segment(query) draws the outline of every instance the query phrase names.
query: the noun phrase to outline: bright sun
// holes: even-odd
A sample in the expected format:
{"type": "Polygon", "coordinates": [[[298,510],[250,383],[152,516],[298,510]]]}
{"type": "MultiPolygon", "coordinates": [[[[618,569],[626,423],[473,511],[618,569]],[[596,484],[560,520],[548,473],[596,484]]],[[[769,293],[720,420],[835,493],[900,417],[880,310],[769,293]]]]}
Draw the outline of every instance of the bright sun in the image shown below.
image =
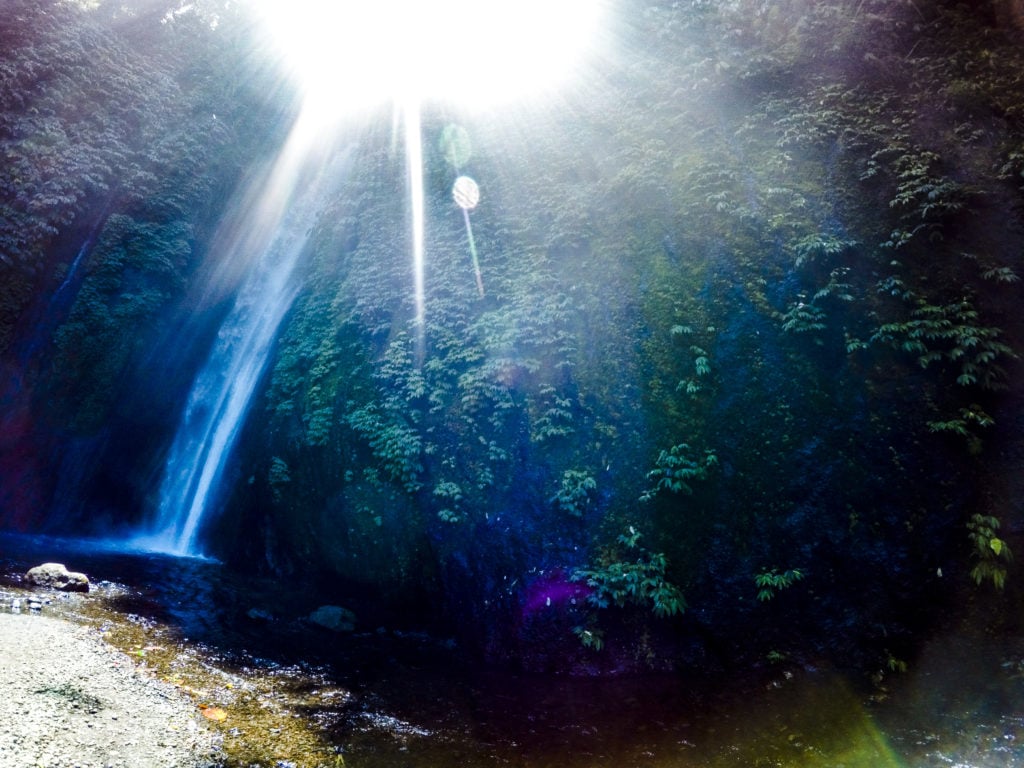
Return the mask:
{"type": "Polygon", "coordinates": [[[279,49],[282,59],[298,78],[308,100],[321,109],[342,113],[389,99],[416,102],[426,100],[455,102],[464,107],[488,106],[510,100],[535,97],[555,87],[572,75],[589,50],[594,49],[605,0],[251,0],[279,49]]]}

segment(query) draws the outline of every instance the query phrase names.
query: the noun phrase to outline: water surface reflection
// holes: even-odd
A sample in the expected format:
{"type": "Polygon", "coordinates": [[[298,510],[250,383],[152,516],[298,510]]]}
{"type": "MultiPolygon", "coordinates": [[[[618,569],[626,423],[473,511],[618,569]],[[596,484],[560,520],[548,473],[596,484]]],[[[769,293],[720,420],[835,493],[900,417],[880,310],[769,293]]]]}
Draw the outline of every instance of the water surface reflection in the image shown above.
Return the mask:
{"type": "MultiPolygon", "coordinates": [[[[961,633],[936,638],[903,674],[887,674],[881,685],[828,670],[778,666],[740,679],[701,681],[671,675],[602,679],[525,676],[467,666],[456,648],[435,637],[383,628],[343,636],[321,631],[299,618],[318,599],[276,582],[239,578],[214,561],[122,552],[90,542],[0,536],[0,565],[5,583],[15,586],[29,566],[55,559],[106,583],[95,595],[119,611],[168,625],[176,635],[200,646],[212,662],[237,672],[255,669],[290,679],[292,713],[314,724],[350,767],[517,766],[571,768],[604,764],[674,768],[744,766],[783,768],[922,768],[927,767],[992,768],[1024,764],[1024,645],[1019,638],[968,637],[961,633]],[[249,616],[255,605],[279,614],[274,621],[249,616]]],[[[291,755],[296,766],[325,764],[320,759],[291,755]]]]}

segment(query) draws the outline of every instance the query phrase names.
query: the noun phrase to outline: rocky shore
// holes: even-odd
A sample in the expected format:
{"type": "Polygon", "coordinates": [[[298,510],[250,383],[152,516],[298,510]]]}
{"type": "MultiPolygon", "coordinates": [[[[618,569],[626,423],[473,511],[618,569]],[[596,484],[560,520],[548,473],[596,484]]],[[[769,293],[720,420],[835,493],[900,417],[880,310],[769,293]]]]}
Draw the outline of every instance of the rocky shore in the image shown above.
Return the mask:
{"type": "Polygon", "coordinates": [[[0,614],[0,766],[11,768],[207,768],[214,765],[214,733],[204,725],[194,703],[177,689],[139,671],[124,654],[105,643],[97,629],[58,619],[26,612],[0,614]]]}

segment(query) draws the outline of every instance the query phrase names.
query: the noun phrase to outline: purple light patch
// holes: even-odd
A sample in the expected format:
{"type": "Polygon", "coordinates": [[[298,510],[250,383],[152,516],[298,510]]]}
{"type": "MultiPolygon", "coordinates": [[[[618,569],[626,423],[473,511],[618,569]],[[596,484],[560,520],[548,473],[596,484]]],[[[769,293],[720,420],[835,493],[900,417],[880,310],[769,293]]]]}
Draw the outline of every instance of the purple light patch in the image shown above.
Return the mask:
{"type": "Polygon", "coordinates": [[[559,571],[533,582],[526,591],[522,612],[524,618],[540,610],[568,605],[575,605],[581,603],[593,590],[585,584],[569,581],[563,573],[559,571]]]}

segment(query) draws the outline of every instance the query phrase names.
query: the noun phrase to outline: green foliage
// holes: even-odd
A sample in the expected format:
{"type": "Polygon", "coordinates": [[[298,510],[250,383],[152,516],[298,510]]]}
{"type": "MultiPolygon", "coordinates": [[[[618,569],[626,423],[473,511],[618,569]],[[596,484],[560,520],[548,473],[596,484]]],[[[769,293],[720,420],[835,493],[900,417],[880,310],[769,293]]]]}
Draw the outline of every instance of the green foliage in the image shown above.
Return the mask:
{"type": "Polygon", "coordinates": [[[115,401],[121,383],[136,355],[143,351],[144,332],[154,328],[160,313],[183,288],[182,274],[189,265],[192,254],[190,226],[179,221],[167,225],[138,221],[123,215],[111,215],[87,263],[87,274],[67,320],[56,333],[55,381],[65,392],[69,408],[74,408],[73,423],[81,430],[88,431],[101,425],[115,401]]]}
{"type": "MultiPolygon", "coordinates": [[[[210,90],[233,52],[217,46],[228,25],[218,34],[189,10],[170,19],[148,18],[127,26],[79,3],[9,0],[4,7],[4,45],[0,47],[0,142],[0,282],[11,283],[18,274],[45,274],[54,267],[52,248],[67,236],[85,230],[109,211],[165,227],[179,221],[189,228],[208,223],[220,208],[213,189],[230,182],[242,158],[253,159],[252,147],[231,132],[233,116],[250,106],[243,97],[230,104],[217,103],[215,117],[210,90]],[[189,77],[188,70],[202,63],[203,77],[189,77]]],[[[0,349],[5,348],[11,324],[0,310],[0,349]]]]}
{"type": "Polygon", "coordinates": [[[798,569],[792,569],[781,572],[773,568],[755,575],[754,580],[755,585],[758,589],[757,599],[763,602],[768,601],[775,597],[777,591],[791,587],[794,583],[804,578],[804,573],[798,569]]]}
{"type": "Polygon", "coordinates": [[[578,517],[582,516],[591,502],[597,487],[597,481],[587,472],[578,470],[564,470],[559,490],[550,500],[553,504],[566,513],[578,517]]]}
{"type": "MultiPolygon", "coordinates": [[[[565,550],[628,519],[633,487],[664,501],[648,511],[660,556],[642,549],[630,534],[576,575],[591,582],[597,604],[671,615],[683,598],[664,586],[699,570],[712,525],[727,531],[738,552],[792,508],[792,467],[820,449],[835,457],[835,493],[866,476],[893,483],[892,498],[913,496],[912,461],[893,470],[887,456],[863,455],[862,446],[894,446],[894,452],[910,451],[907,422],[916,417],[938,432],[980,431],[990,421],[973,389],[1002,381],[1019,329],[1010,305],[1020,243],[1012,232],[1022,177],[1013,79],[1019,92],[1019,59],[982,21],[948,24],[946,5],[896,2],[704,3],[656,4],[636,14],[637,55],[611,79],[607,93],[519,139],[468,117],[462,130],[424,109],[428,274],[423,349],[413,336],[404,158],[386,126],[362,138],[349,181],[330,209],[305,290],[280,341],[269,432],[295,476],[310,471],[328,499],[340,465],[370,491],[426,483],[425,492],[405,497],[407,515],[429,526],[439,559],[470,541],[482,552],[526,552],[537,540],[565,550]],[[487,295],[479,298],[468,267],[462,219],[449,198],[453,174],[464,164],[486,193],[473,218],[487,295]],[[690,494],[718,462],[705,445],[728,447],[730,466],[711,515],[674,515],[668,493],[690,494]],[[493,544],[478,526],[488,513],[513,520],[512,499],[537,517],[509,523],[509,543],[493,544]],[[804,353],[811,345],[842,344],[852,356],[804,353]],[[984,49],[997,50],[1004,63],[981,58],[984,49]],[[784,343],[766,337],[781,325],[784,343]]],[[[757,586],[759,599],[768,600],[803,577],[802,572],[765,570],[757,586]]],[[[581,622],[574,632],[585,646],[600,648],[606,640],[594,622],[581,622]]],[[[842,512],[820,529],[841,532],[847,520],[842,512]]],[[[353,524],[346,509],[331,524],[344,531],[353,524]]],[[[878,521],[861,509],[862,530],[878,521]]],[[[314,485],[292,481],[288,494],[314,485]]]]}
{"type": "MultiPolygon", "coordinates": [[[[696,344],[688,344],[687,351],[692,362],[692,373],[679,381],[676,387],[676,391],[682,391],[689,395],[695,395],[703,390],[712,374],[712,370],[709,351],[696,344]]],[[[692,336],[695,330],[689,325],[676,324],[671,327],[670,335],[674,340],[692,336]]]]}
{"type": "Polygon", "coordinates": [[[983,279],[1003,283],[1013,283],[1018,282],[1020,278],[1010,267],[1002,266],[991,266],[984,269],[981,275],[983,279]]]}
{"type": "Polygon", "coordinates": [[[692,494],[691,482],[706,479],[709,470],[719,464],[715,451],[705,450],[702,457],[693,457],[693,450],[688,444],[682,443],[660,452],[653,469],[647,473],[647,479],[654,482],[654,486],[644,491],[640,498],[641,501],[649,501],[662,491],[673,493],[692,494]]]}
{"type": "Polygon", "coordinates": [[[433,494],[445,507],[438,511],[438,517],[445,522],[458,523],[462,518],[460,507],[463,497],[462,490],[455,482],[443,481],[434,486],[433,494]]]}
{"type": "Polygon", "coordinates": [[[836,257],[853,248],[857,245],[856,241],[824,233],[816,233],[803,236],[794,243],[791,249],[795,259],[795,266],[800,267],[818,261],[824,261],[836,257]]]}
{"type": "Polygon", "coordinates": [[[977,404],[959,409],[959,418],[955,418],[943,420],[935,420],[927,422],[929,430],[936,433],[950,433],[959,435],[967,439],[970,453],[978,453],[981,448],[981,440],[974,430],[976,428],[985,428],[994,425],[994,419],[990,416],[977,404]]]}
{"type": "Polygon", "coordinates": [[[995,263],[989,256],[964,251],[959,255],[968,262],[975,264],[982,280],[999,284],[1010,284],[1018,282],[1020,278],[1011,267],[995,263]]]}
{"type": "Polygon", "coordinates": [[[853,286],[845,280],[850,268],[840,267],[831,270],[827,283],[816,291],[808,302],[805,294],[801,295],[797,301],[791,303],[788,310],[778,316],[783,331],[788,333],[803,334],[815,333],[825,330],[827,316],[822,304],[829,299],[845,302],[851,302],[855,299],[852,293],[853,286]]]}
{"type": "Polygon", "coordinates": [[[374,454],[391,479],[401,484],[407,492],[414,493],[423,485],[419,477],[424,468],[420,460],[423,449],[422,442],[417,432],[407,426],[388,420],[379,413],[377,407],[371,404],[351,412],[347,418],[348,424],[368,442],[374,454]]]}
{"type": "Polygon", "coordinates": [[[818,301],[829,298],[845,302],[850,302],[854,300],[852,293],[853,287],[846,279],[850,270],[846,267],[842,267],[831,270],[828,281],[812,296],[812,301],[818,301]]]}
{"type": "Polygon", "coordinates": [[[574,430],[573,401],[567,397],[563,397],[552,385],[543,385],[539,390],[537,399],[533,409],[539,413],[533,422],[531,433],[531,440],[536,443],[544,443],[554,439],[567,437],[573,434],[574,430]]]}
{"type": "Polygon", "coordinates": [[[975,513],[967,524],[970,540],[973,546],[972,556],[975,562],[970,572],[970,576],[977,586],[989,580],[995,588],[1001,591],[1004,587],[1007,575],[1007,565],[1012,559],[1012,553],[1006,542],[997,535],[1001,522],[994,516],[975,513]]]}
{"type": "MultiPolygon", "coordinates": [[[[634,531],[580,574],[603,604],[672,615],[684,606],[667,573],[667,558],[685,575],[699,569],[712,525],[727,531],[738,552],[790,507],[795,445],[833,452],[844,481],[871,472],[903,483],[891,495],[908,495],[911,473],[886,475],[885,459],[857,455],[837,435],[879,446],[918,416],[934,431],[969,436],[991,424],[973,389],[1004,384],[1020,329],[1009,299],[1017,281],[1019,240],[1013,233],[1022,183],[1020,56],[984,23],[949,3],[757,3],[696,1],[645,6],[623,29],[642,43],[596,95],[517,136],[475,117],[459,128],[424,104],[423,122],[428,271],[425,322],[418,328],[411,291],[405,158],[386,121],[367,127],[345,179],[314,231],[303,287],[275,348],[260,447],[280,526],[341,556],[393,552],[378,542],[408,530],[403,547],[429,527],[431,555],[442,559],[469,541],[481,552],[525,552],[541,539],[560,552],[629,518],[636,487],[647,501],[664,493],[687,494],[715,468],[717,454],[674,442],[727,447],[731,466],[710,515],[673,515],[671,501],[648,510],[659,555],[643,550],[634,531]],[[480,299],[468,266],[462,215],[450,202],[451,181],[462,168],[479,179],[486,195],[473,220],[488,295],[480,299]],[[518,503],[539,518],[511,523],[508,544],[487,541],[480,522],[500,509],[509,521],[518,503]],[[894,418],[872,413],[852,433],[843,404],[893,404],[894,418]],[[855,357],[834,368],[835,356],[802,352],[840,340],[855,357]],[[774,323],[785,340],[764,338],[774,323]]],[[[252,150],[268,108],[248,93],[264,87],[259,77],[229,77],[216,45],[168,46],[174,21],[153,32],[156,62],[109,29],[94,36],[67,5],[12,0],[28,22],[4,25],[0,67],[0,244],[8,245],[1,322],[15,323],[29,283],[9,279],[12,271],[44,264],[43,252],[110,199],[138,231],[131,258],[117,256],[110,237],[124,220],[113,218],[72,317],[59,335],[58,380],[82,399],[69,403],[94,425],[100,424],[154,322],[192,277],[187,255],[160,243],[208,242],[199,208],[206,165],[223,170],[252,150]]],[[[799,579],[800,571],[765,571],[758,598],[766,600],[799,579]]],[[[584,622],[575,633],[590,648],[605,643],[597,624],[584,622]]],[[[533,552],[508,570],[536,565],[533,552]]]]}
{"type": "Polygon", "coordinates": [[[592,590],[587,597],[587,603],[597,609],[604,609],[614,606],[620,608],[630,605],[648,609],[657,617],[667,617],[682,613],[685,609],[685,601],[679,588],[666,579],[667,560],[664,554],[650,552],[638,543],[640,535],[631,525],[628,532],[618,537],[619,546],[604,553],[594,567],[574,570],[570,578],[574,581],[584,581],[592,590]]]}
{"type": "Polygon", "coordinates": [[[981,325],[979,313],[967,297],[941,306],[930,305],[920,299],[909,320],[881,325],[871,338],[871,342],[884,342],[897,349],[915,355],[920,366],[926,368],[936,362],[945,361],[953,364],[957,372],[956,383],[962,386],[978,385],[986,389],[998,389],[1003,387],[1006,373],[1000,363],[1003,358],[1017,358],[1015,351],[1002,341],[1002,330],[981,325]]]}
{"type": "Polygon", "coordinates": [[[968,409],[961,409],[962,418],[943,421],[932,421],[927,424],[931,432],[951,432],[964,436],[968,436],[971,434],[968,427],[969,422],[975,422],[982,426],[988,426],[995,422],[982,412],[975,411],[968,409]]]}
{"type": "Polygon", "coordinates": [[[926,233],[932,242],[942,237],[941,227],[952,215],[964,210],[968,203],[969,193],[963,185],[935,171],[942,158],[935,152],[912,148],[895,156],[892,167],[897,180],[895,194],[889,203],[889,207],[898,211],[905,226],[893,231],[883,246],[895,249],[905,247],[917,234],[926,233]]]}
{"type": "Polygon", "coordinates": [[[279,457],[272,457],[270,467],[268,473],[268,482],[275,501],[280,503],[283,497],[283,487],[290,483],[292,479],[290,471],[287,462],[279,457]]]}
{"type": "Polygon", "coordinates": [[[695,372],[698,377],[704,377],[710,375],[711,369],[708,357],[708,353],[698,346],[691,346],[690,350],[695,356],[694,362],[695,372]]]}
{"type": "Polygon", "coordinates": [[[902,674],[906,673],[908,669],[908,665],[906,661],[895,657],[890,652],[886,651],[886,666],[890,672],[902,674]]]}
{"type": "Polygon", "coordinates": [[[803,300],[799,300],[791,303],[788,310],[779,316],[782,330],[789,333],[809,333],[821,331],[826,328],[825,322],[826,315],[823,309],[812,302],[808,303],[803,300]]]}
{"type": "Polygon", "coordinates": [[[573,628],[573,632],[578,638],[583,647],[597,651],[601,651],[604,646],[604,632],[597,625],[579,625],[573,628]]]}

